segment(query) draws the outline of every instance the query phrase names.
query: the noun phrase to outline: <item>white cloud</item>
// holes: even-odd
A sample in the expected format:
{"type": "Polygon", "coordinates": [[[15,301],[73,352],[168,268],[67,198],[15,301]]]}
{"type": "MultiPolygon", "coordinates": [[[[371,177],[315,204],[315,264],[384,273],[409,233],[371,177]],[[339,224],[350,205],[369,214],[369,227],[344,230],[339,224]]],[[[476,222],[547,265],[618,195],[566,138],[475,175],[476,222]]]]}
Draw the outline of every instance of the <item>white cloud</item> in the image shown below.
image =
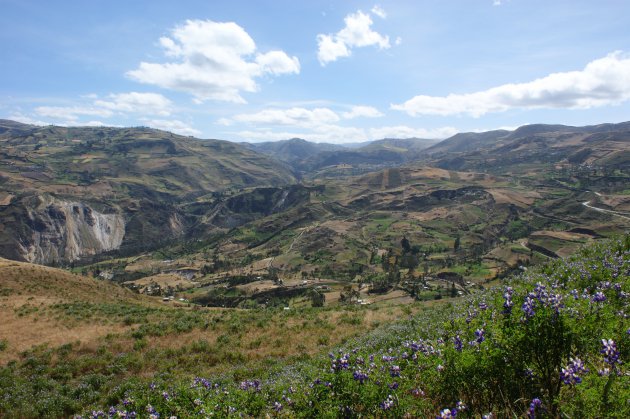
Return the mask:
{"type": "Polygon", "coordinates": [[[223,118],[219,118],[216,122],[216,124],[226,126],[230,126],[234,124],[234,121],[228,118],[222,117],[223,118]]]}
{"type": "Polygon", "coordinates": [[[550,108],[571,109],[585,109],[602,106],[619,104],[630,99],[630,56],[615,51],[605,57],[589,62],[583,70],[557,73],[526,83],[506,84],[483,91],[467,94],[450,94],[446,97],[419,95],[401,104],[390,105],[392,109],[404,111],[412,116],[423,115],[449,115],[466,114],[476,117],[493,112],[500,112],[515,108],[530,109],[550,108]]]}
{"type": "Polygon", "coordinates": [[[385,19],[387,16],[386,12],[378,5],[375,5],[371,10],[372,14],[379,17],[383,19],[385,19]]]}
{"type": "Polygon", "coordinates": [[[172,106],[172,102],[168,99],[160,94],[154,93],[146,93],[130,92],[128,93],[113,94],[109,95],[109,100],[98,100],[94,101],[94,105],[106,109],[117,112],[129,112],[149,114],[164,116],[170,115],[172,106]]]}
{"type": "Polygon", "coordinates": [[[89,106],[84,107],[80,106],[61,107],[51,106],[43,106],[35,108],[35,112],[39,115],[56,119],[72,123],[76,122],[80,116],[95,116],[107,118],[112,116],[113,114],[112,110],[89,106]]]}
{"type": "Polygon", "coordinates": [[[314,142],[324,142],[342,144],[363,141],[367,140],[367,133],[362,129],[354,127],[344,127],[336,125],[323,125],[311,131],[278,131],[269,129],[255,130],[245,130],[232,133],[246,141],[271,141],[284,140],[294,138],[300,138],[314,142]]]}
{"type": "Polygon", "coordinates": [[[265,75],[298,74],[300,70],[299,60],[295,57],[289,57],[285,52],[277,50],[256,55],[256,46],[254,41],[243,28],[233,22],[215,22],[208,20],[187,20],[185,24],[172,30],[170,37],[161,37],[160,42],[166,56],[175,60],[165,63],[155,63],[141,62],[137,69],[127,72],[127,76],[142,83],[157,85],[163,88],[186,92],[194,96],[196,102],[214,100],[244,103],[241,92],[255,92],[258,88],[255,78],[265,75]]]}
{"type": "Polygon", "coordinates": [[[399,125],[401,126],[388,126],[376,128],[369,128],[370,139],[395,138],[413,138],[436,139],[444,139],[452,136],[459,132],[455,127],[442,127],[434,129],[415,128],[399,125]]]}
{"type": "Polygon", "coordinates": [[[109,118],[117,114],[137,113],[135,114],[167,116],[171,114],[172,102],[168,99],[160,94],[152,93],[146,93],[131,92],[127,93],[110,94],[106,99],[100,99],[94,94],[82,97],[82,99],[90,99],[90,103],[83,100],[80,104],[72,106],[42,106],[35,108],[35,113],[41,116],[52,118],[61,121],[68,125],[85,124],[79,121],[79,117],[90,116],[102,118],[109,118]]]}
{"type": "Polygon", "coordinates": [[[183,122],[179,120],[168,120],[155,119],[151,120],[142,120],[147,126],[171,132],[182,135],[191,136],[197,136],[201,135],[201,131],[198,130],[183,122]]]}
{"type": "Polygon", "coordinates": [[[263,71],[276,75],[294,73],[298,74],[300,71],[300,64],[297,57],[290,57],[282,51],[275,50],[264,54],[259,54],[256,58],[256,63],[259,64],[263,71]]]}
{"type": "Polygon", "coordinates": [[[345,27],[335,34],[317,34],[318,50],[318,58],[322,66],[334,61],[341,57],[348,57],[351,53],[351,49],[355,47],[377,46],[381,49],[386,49],[391,47],[388,36],[384,36],[371,29],[373,22],[369,14],[364,13],[360,10],[356,13],[347,15],[344,19],[345,27]]]}
{"type": "Polygon", "coordinates": [[[29,117],[20,113],[14,113],[9,116],[8,119],[26,124],[42,126],[51,125],[49,122],[43,121],[29,117]]]}
{"type": "Polygon", "coordinates": [[[387,138],[409,138],[444,139],[456,134],[458,130],[452,127],[445,127],[433,129],[414,128],[406,126],[395,126],[375,127],[366,129],[352,126],[342,126],[334,124],[322,124],[302,129],[296,126],[294,130],[278,130],[267,128],[229,132],[245,141],[274,141],[295,138],[300,138],[315,142],[323,142],[340,144],[387,138]]]}
{"type": "Polygon", "coordinates": [[[311,110],[299,107],[294,107],[287,109],[268,109],[252,114],[240,114],[233,117],[233,121],[257,124],[282,125],[287,125],[301,127],[314,127],[323,124],[327,124],[334,123],[340,120],[339,116],[333,111],[327,108],[316,108],[311,110]]]}
{"type": "Polygon", "coordinates": [[[105,122],[99,121],[87,121],[89,122],[81,123],[81,126],[93,127],[112,126],[104,123],[105,122]]]}
{"type": "Polygon", "coordinates": [[[363,117],[372,118],[381,117],[385,115],[379,111],[379,110],[373,107],[369,106],[354,106],[350,111],[342,113],[342,117],[346,119],[350,119],[358,117],[363,117]]]}

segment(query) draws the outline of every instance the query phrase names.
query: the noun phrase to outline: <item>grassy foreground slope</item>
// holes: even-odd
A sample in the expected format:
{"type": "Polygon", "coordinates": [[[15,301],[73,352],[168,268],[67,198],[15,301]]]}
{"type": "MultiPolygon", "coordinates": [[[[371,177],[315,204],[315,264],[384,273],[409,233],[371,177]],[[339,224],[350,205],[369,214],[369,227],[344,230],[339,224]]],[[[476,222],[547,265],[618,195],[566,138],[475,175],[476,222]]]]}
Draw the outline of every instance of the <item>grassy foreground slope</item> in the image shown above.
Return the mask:
{"type": "MultiPolygon", "coordinates": [[[[355,339],[342,341],[328,356],[297,356],[270,363],[271,357],[248,364],[242,343],[254,329],[243,329],[262,318],[271,329],[274,317],[287,315],[279,312],[229,310],[217,317],[198,317],[222,327],[222,317],[232,325],[214,342],[199,340],[178,348],[159,349],[147,329],[131,348],[114,339],[86,358],[67,346],[53,350],[35,350],[0,370],[0,414],[8,416],[64,416],[83,410],[87,416],[210,416],[358,417],[363,416],[394,417],[454,417],[478,417],[491,413],[498,417],[627,417],[630,413],[630,383],[626,363],[630,356],[630,322],[627,317],[630,288],[630,235],[622,239],[597,243],[566,259],[560,259],[511,279],[501,286],[451,304],[428,307],[395,324],[378,327],[355,339]],[[224,367],[214,373],[207,367],[222,352],[224,367]],[[157,361],[152,370],[142,367],[157,361]],[[142,352],[148,343],[153,352],[142,352]]],[[[282,319],[287,324],[297,323],[293,333],[276,336],[296,347],[302,342],[300,330],[322,321],[320,313],[331,319],[329,331],[311,329],[308,334],[336,336],[345,324],[359,323],[372,309],[354,309],[334,319],[330,311],[305,310],[282,319]]],[[[170,340],[177,339],[177,326],[197,330],[195,311],[173,310],[158,322],[170,340]]],[[[305,353],[313,344],[303,340],[305,353]]]]}

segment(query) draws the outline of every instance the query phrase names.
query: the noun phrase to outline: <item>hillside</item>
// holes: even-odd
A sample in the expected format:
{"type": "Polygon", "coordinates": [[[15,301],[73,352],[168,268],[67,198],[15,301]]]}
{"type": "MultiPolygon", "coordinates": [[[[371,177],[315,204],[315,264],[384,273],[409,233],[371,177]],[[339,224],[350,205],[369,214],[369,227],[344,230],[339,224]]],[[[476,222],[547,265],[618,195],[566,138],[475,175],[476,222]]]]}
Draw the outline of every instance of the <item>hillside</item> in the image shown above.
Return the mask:
{"type": "Polygon", "coordinates": [[[81,341],[81,346],[89,347],[100,338],[111,333],[118,333],[132,329],[128,325],[106,322],[95,324],[76,322],[58,315],[62,307],[79,304],[101,304],[106,303],[127,306],[131,305],[148,309],[158,307],[159,302],[148,297],[134,293],[125,288],[107,282],[79,276],[57,269],[32,264],[0,259],[0,321],[3,326],[0,330],[0,342],[4,342],[4,350],[0,352],[0,363],[4,364],[9,360],[18,358],[20,354],[36,346],[45,346],[56,347],[81,341]]]}
{"type": "Polygon", "coordinates": [[[48,264],[67,263],[112,251],[142,249],[187,236],[195,221],[180,209],[181,205],[249,187],[283,185],[296,182],[288,168],[274,160],[233,143],[215,140],[200,140],[147,128],[92,128],[36,127],[9,121],[0,121],[0,183],[2,187],[0,194],[0,256],[48,264]]]}
{"type": "MultiPolygon", "coordinates": [[[[491,413],[496,417],[524,415],[542,417],[572,416],[625,418],[629,414],[626,359],[630,356],[629,321],[618,314],[628,308],[630,236],[582,248],[575,256],[550,263],[519,276],[507,278],[497,286],[445,304],[416,303],[397,313],[395,306],[340,306],[337,310],[294,307],[290,310],[194,311],[167,308],[136,311],[134,317],[102,316],[111,298],[100,305],[61,305],[61,320],[79,323],[141,323],[133,332],[110,335],[91,348],[74,343],[51,349],[38,347],[23,354],[20,360],[0,369],[1,415],[26,417],[59,416],[102,411],[123,415],[138,412],[177,417],[198,414],[261,416],[278,415],[319,417],[338,416],[341,405],[344,416],[415,417],[477,417],[491,413]],[[298,346],[299,357],[286,357],[287,341],[294,350],[299,339],[326,334],[335,339],[334,348],[307,340],[298,346]],[[375,313],[392,313],[386,322],[375,313]]],[[[29,307],[18,312],[28,322],[38,322],[47,315],[29,307]]]]}
{"type": "Polygon", "coordinates": [[[586,165],[597,168],[612,170],[616,168],[627,169],[630,161],[630,123],[621,123],[581,127],[576,127],[557,125],[529,125],[521,127],[514,131],[499,130],[482,133],[460,133],[425,150],[422,161],[442,168],[454,170],[488,170],[494,172],[503,172],[522,173],[523,169],[530,169],[535,165],[539,166],[555,164],[565,167],[572,165],[586,165]]]}
{"type": "Polygon", "coordinates": [[[384,139],[358,144],[350,144],[338,145],[322,143],[314,143],[299,139],[294,139],[283,141],[249,144],[248,147],[289,164],[296,172],[309,179],[321,177],[338,177],[380,170],[387,167],[397,166],[415,160],[421,155],[421,151],[436,143],[436,140],[410,138],[408,139],[384,139]]]}
{"type": "Polygon", "coordinates": [[[305,170],[304,165],[306,160],[313,157],[318,154],[324,152],[342,151],[344,147],[340,145],[310,142],[299,138],[294,139],[279,141],[256,143],[244,143],[248,148],[272,157],[276,159],[287,163],[297,171],[305,170]]]}

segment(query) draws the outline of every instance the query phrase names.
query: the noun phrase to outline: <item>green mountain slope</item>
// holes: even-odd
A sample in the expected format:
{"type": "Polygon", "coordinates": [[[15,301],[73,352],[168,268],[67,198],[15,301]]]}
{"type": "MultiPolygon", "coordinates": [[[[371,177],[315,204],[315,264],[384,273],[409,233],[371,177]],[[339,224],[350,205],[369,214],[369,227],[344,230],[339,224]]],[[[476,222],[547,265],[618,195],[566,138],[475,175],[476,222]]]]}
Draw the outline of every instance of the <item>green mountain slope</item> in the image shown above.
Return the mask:
{"type": "Polygon", "coordinates": [[[194,221],[179,207],[185,203],[248,187],[285,185],[296,181],[287,167],[268,157],[226,141],[196,139],[147,128],[92,128],[36,127],[8,121],[0,121],[0,211],[2,227],[0,231],[0,250],[5,257],[43,263],[62,263],[121,248],[136,249],[155,247],[160,243],[187,235],[194,221]]]}

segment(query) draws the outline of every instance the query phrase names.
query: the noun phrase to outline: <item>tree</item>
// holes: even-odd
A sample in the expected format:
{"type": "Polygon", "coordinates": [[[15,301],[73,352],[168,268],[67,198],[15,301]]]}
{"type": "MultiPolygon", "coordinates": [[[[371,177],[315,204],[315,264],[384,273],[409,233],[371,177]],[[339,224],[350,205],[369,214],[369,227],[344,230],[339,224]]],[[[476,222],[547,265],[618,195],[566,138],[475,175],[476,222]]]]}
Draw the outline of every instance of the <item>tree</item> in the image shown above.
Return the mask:
{"type": "Polygon", "coordinates": [[[325,302],[325,298],[324,294],[314,289],[312,289],[309,296],[310,296],[312,307],[323,307],[325,302]]]}
{"type": "Polygon", "coordinates": [[[403,250],[403,254],[407,253],[408,252],[411,250],[411,246],[409,240],[405,237],[403,237],[401,241],[401,245],[403,250]]]}
{"type": "Polygon", "coordinates": [[[456,253],[459,250],[460,246],[460,238],[461,237],[457,236],[454,242],[453,248],[456,253]]]}

